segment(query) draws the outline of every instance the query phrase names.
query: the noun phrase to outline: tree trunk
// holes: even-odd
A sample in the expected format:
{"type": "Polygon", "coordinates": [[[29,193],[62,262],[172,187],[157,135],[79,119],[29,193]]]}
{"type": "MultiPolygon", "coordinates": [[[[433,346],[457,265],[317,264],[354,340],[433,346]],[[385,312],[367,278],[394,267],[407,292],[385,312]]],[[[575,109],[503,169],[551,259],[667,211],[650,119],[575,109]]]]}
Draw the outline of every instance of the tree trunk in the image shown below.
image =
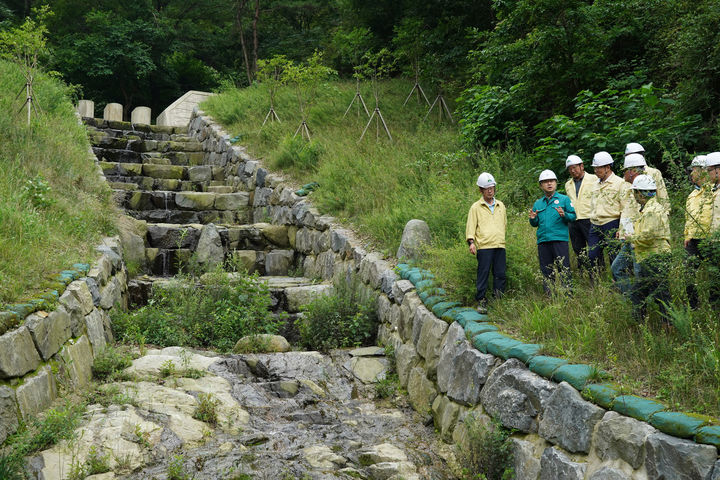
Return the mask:
{"type": "Polygon", "coordinates": [[[240,0],[237,2],[236,15],[236,22],[239,32],[240,39],[243,56],[246,69],[247,80],[249,85],[252,84],[252,72],[249,61],[248,56],[247,47],[245,42],[243,24],[242,19],[244,13],[247,2],[247,0],[240,0]]]}
{"type": "Polygon", "coordinates": [[[260,0],[255,0],[255,9],[252,28],[253,28],[253,60],[252,71],[254,75],[257,69],[258,55],[258,34],[257,27],[259,16],[259,6],[260,0]]]}

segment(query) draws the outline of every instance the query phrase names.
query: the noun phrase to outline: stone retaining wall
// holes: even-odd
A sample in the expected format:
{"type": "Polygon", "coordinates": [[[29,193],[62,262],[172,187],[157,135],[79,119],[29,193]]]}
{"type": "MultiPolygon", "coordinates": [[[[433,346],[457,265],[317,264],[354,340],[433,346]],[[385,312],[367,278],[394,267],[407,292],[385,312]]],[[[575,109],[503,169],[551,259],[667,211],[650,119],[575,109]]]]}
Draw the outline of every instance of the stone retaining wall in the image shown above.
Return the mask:
{"type": "MultiPolygon", "coordinates": [[[[189,133],[203,143],[207,164],[224,168],[226,182],[245,186],[249,192],[254,222],[270,222],[287,228],[291,248],[302,255],[303,274],[337,282],[355,282],[363,298],[377,298],[377,310],[381,323],[378,334],[381,343],[394,347],[399,378],[415,410],[432,417],[443,440],[463,444],[466,440],[464,420],[471,413],[482,421],[489,421],[491,417],[515,431],[513,435],[516,479],[550,480],[565,479],[613,480],[618,479],[720,479],[720,466],[715,445],[720,443],[715,427],[710,427],[703,444],[669,435],[636,418],[648,412],[629,412],[627,416],[612,410],[617,399],[601,407],[588,401],[570,383],[548,380],[525,365],[533,358],[532,348],[518,350],[523,361],[504,354],[495,355],[479,351],[466,338],[481,334],[482,323],[447,321],[439,318],[424,304],[413,283],[398,276],[392,264],[376,252],[368,252],[350,231],[334,224],[333,218],[319,213],[308,200],[295,194],[296,188],[280,175],[271,173],[241,147],[232,145],[228,134],[209,117],[196,109],[190,122],[189,133]]],[[[640,402],[638,409],[656,404],[640,402]]],[[[546,375],[551,378],[558,364],[546,375]]]]}
{"type": "Polygon", "coordinates": [[[105,238],[97,250],[100,256],[83,277],[71,282],[59,296],[56,307],[53,311],[37,311],[25,317],[20,326],[0,335],[0,445],[18,428],[20,421],[26,421],[49,407],[62,391],[87,388],[92,376],[91,368],[94,358],[107,343],[113,341],[110,323],[109,311],[117,305],[126,307],[127,278],[119,237],[105,238]]]}

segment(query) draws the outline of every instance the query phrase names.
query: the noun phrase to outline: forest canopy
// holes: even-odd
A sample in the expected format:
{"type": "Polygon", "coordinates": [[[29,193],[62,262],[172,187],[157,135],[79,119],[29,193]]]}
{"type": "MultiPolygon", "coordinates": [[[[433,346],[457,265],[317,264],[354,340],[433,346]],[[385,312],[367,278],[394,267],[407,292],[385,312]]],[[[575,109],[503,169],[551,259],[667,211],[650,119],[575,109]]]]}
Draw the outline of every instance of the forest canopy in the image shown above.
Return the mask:
{"type": "MultiPolygon", "coordinates": [[[[454,93],[461,116],[461,131],[470,147],[520,145],[541,158],[564,154],[552,145],[581,146],[586,149],[602,148],[604,136],[624,124],[626,132],[654,144],[654,152],[706,150],[718,140],[717,116],[720,103],[720,5],[717,1],[651,0],[430,0],[422,2],[403,0],[168,0],[48,0],[53,15],[48,20],[49,55],[42,61],[46,69],[59,72],[68,83],[79,86],[82,97],[94,100],[99,107],[110,101],[122,102],[127,111],[139,105],[149,105],[156,114],[188,89],[217,90],[225,86],[244,86],[256,81],[258,61],[280,55],[299,62],[318,50],[328,65],[349,78],[363,53],[388,48],[396,57],[394,76],[413,78],[418,71],[422,83],[454,93]],[[600,114],[608,125],[598,125],[594,117],[600,114]]],[[[19,24],[42,3],[31,0],[0,0],[0,30],[19,24]]]]}

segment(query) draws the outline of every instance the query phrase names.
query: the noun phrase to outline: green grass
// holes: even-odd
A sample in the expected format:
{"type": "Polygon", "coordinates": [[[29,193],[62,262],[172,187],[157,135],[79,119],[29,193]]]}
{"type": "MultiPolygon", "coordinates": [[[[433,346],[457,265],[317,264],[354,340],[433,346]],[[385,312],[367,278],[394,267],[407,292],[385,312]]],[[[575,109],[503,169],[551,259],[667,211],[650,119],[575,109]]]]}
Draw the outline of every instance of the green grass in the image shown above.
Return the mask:
{"type": "MultiPolygon", "coordinates": [[[[681,260],[684,201],[690,188],[680,167],[673,165],[675,181],[669,184],[673,205],[671,225],[677,259],[671,273],[676,328],[670,333],[662,331],[656,313],[641,325],[632,321],[628,302],[612,288],[608,273],[595,286],[575,274],[573,297],[544,297],[537,258],[535,231],[528,223],[527,210],[541,193],[536,183],[537,175],[545,166],[532,164],[522,150],[511,148],[505,150],[465,151],[455,127],[422,121],[425,111],[411,101],[406,109],[401,106],[412,84],[400,80],[382,83],[381,107],[395,142],[370,137],[358,142],[367,119],[354,114],[341,118],[356,90],[353,82],[325,85],[308,119],[313,135],[312,145],[291,138],[300,121],[291,89],[280,90],[275,108],[284,123],[260,127],[269,106],[263,86],[227,92],[206,101],[202,107],[254,154],[275,170],[282,170],[300,185],[315,180],[321,185],[310,197],[320,209],[350,223],[373,242],[375,248],[394,256],[406,221],[417,218],[427,221],[434,239],[423,266],[432,270],[453,299],[472,304],[476,263],[463,241],[467,209],[478,197],[475,181],[481,171],[493,172],[498,182],[498,198],[508,206],[507,256],[508,260],[508,291],[503,300],[491,304],[491,315],[506,332],[531,343],[544,343],[546,354],[562,356],[573,362],[585,362],[612,373],[613,380],[639,394],[655,396],[670,407],[715,415],[720,414],[720,358],[715,347],[720,340],[720,330],[714,305],[707,301],[708,293],[720,277],[716,267],[706,266],[697,277],[705,299],[697,311],[686,310],[685,281],[695,280],[695,272],[686,270],[681,260]]],[[[372,98],[367,87],[362,91],[366,99],[372,98]]]]}
{"type": "Polygon", "coordinates": [[[95,258],[94,249],[102,236],[113,231],[110,189],[98,177],[94,163],[88,151],[89,144],[84,127],[78,123],[68,96],[69,89],[59,81],[43,75],[38,76],[35,86],[37,101],[42,113],[33,117],[32,124],[28,128],[25,113],[15,114],[24,101],[23,94],[18,101],[15,97],[24,85],[24,79],[13,64],[0,61],[0,138],[0,163],[3,173],[0,177],[0,288],[0,303],[12,302],[43,289],[43,282],[50,276],[71,267],[75,262],[92,262],[95,258]]]}

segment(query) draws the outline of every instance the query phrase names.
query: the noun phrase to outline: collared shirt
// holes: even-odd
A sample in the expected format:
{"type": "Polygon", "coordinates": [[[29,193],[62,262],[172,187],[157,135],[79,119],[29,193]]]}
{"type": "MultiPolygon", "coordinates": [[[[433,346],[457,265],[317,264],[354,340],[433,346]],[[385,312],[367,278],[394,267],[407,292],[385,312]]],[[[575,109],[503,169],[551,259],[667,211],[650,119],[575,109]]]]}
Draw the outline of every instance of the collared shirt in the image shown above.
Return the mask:
{"type": "Polygon", "coordinates": [[[711,185],[706,184],[701,187],[695,187],[686,200],[686,218],[684,232],[684,236],[685,240],[706,238],[710,234],[713,218],[713,201],[714,199],[711,185]]]}
{"type": "Polygon", "coordinates": [[[666,208],[659,203],[656,197],[649,199],[645,205],[640,211],[634,222],[634,233],[627,238],[632,242],[637,260],[641,261],[649,255],[655,253],[670,251],[670,237],[669,214],[666,208]]]}
{"type": "Polygon", "coordinates": [[[623,204],[623,197],[630,186],[622,179],[613,173],[604,181],[598,181],[592,190],[591,195],[591,210],[590,219],[592,224],[599,225],[603,225],[611,221],[619,219],[621,215],[623,204]]]}
{"type": "MultiPolygon", "coordinates": [[[[485,203],[491,211],[492,212],[494,212],[495,206],[496,205],[495,198],[493,198],[492,203],[487,203],[485,200],[485,203]]],[[[484,202],[484,199],[483,200],[484,202]]]]}
{"type": "Polygon", "coordinates": [[[533,206],[533,210],[537,212],[537,216],[533,219],[529,219],[531,226],[538,228],[537,233],[537,243],[556,241],[568,241],[568,224],[576,218],[575,210],[568,196],[555,192],[551,197],[544,196],[536,201],[533,206]],[[561,217],[556,209],[561,207],[564,211],[564,217],[561,217]]]}
{"type": "Polygon", "coordinates": [[[504,204],[495,198],[494,203],[494,207],[491,209],[484,199],[480,199],[471,206],[468,214],[466,226],[466,240],[473,240],[477,249],[505,248],[505,238],[507,221],[506,210],[504,204]]]}
{"type": "Polygon", "coordinates": [[[591,199],[591,192],[598,182],[597,176],[586,172],[581,180],[579,191],[576,188],[574,180],[571,177],[566,183],[566,193],[574,207],[578,220],[590,218],[592,210],[591,199]]]}

